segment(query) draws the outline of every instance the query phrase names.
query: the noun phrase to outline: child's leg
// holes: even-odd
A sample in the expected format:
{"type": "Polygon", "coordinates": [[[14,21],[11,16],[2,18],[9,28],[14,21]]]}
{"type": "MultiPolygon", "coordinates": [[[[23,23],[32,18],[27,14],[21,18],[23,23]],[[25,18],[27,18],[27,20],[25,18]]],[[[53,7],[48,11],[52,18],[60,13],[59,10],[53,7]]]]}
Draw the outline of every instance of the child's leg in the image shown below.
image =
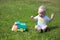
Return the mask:
{"type": "Polygon", "coordinates": [[[47,25],[46,25],[42,27],[43,32],[47,31],[48,27],[47,25]]]}
{"type": "Polygon", "coordinates": [[[39,32],[41,32],[41,28],[37,25],[35,25],[35,29],[39,32]]]}

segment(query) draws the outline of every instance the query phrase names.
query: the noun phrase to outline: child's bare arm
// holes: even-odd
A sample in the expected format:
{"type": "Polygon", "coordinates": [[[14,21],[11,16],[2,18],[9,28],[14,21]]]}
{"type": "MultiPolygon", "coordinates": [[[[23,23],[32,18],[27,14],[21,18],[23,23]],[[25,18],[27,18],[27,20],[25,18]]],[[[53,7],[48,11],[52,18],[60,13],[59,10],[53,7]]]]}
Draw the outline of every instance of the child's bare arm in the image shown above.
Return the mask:
{"type": "Polygon", "coordinates": [[[33,17],[35,16],[31,16],[31,19],[36,20],[38,19],[38,14],[37,16],[33,17]]]}
{"type": "Polygon", "coordinates": [[[53,20],[54,16],[54,13],[52,13],[51,16],[51,20],[49,21],[53,20]]]}
{"type": "Polygon", "coordinates": [[[31,19],[34,19],[34,16],[31,16],[31,19]]]}

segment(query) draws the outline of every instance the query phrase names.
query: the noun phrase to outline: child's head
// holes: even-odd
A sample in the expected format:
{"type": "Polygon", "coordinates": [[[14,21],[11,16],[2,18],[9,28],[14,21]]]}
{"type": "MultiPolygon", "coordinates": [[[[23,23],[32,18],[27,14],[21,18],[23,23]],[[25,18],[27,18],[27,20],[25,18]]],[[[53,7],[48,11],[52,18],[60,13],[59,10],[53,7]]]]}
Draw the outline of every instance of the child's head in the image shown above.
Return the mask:
{"type": "Polygon", "coordinates": [[[38,14],[40,17],[44,17],[46,13],[46,9],[45,6],[41,5],[38,10],[38,14]]]}

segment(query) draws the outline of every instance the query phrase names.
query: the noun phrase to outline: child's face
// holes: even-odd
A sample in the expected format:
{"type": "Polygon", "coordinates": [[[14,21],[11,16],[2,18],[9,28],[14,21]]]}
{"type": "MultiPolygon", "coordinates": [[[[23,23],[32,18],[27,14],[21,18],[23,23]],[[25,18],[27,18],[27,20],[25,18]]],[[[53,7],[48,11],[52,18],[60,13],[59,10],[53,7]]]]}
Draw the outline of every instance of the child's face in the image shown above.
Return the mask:
{"type": "Polygon", "coordinates": [[[45,15],[45,13],[43,12],[41,12],[37,14],[41,17],[44,17],[45,15]]]}

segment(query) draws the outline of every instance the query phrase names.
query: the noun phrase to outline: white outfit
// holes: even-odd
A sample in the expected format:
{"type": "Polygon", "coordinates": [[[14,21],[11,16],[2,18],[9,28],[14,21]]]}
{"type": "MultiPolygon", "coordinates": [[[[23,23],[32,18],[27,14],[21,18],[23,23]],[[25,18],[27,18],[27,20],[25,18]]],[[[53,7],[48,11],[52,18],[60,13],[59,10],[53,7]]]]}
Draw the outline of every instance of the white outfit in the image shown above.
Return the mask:
{"type": "Polygon", "coordinates": [[[36,17],[33,18],[39,22],[37,22],[38,28],[39,26],[42,30],[43,29],[47,26],[47,22],[51,20],[48,16],[44,16],[42,19],[38,14],[36,17]]]}

